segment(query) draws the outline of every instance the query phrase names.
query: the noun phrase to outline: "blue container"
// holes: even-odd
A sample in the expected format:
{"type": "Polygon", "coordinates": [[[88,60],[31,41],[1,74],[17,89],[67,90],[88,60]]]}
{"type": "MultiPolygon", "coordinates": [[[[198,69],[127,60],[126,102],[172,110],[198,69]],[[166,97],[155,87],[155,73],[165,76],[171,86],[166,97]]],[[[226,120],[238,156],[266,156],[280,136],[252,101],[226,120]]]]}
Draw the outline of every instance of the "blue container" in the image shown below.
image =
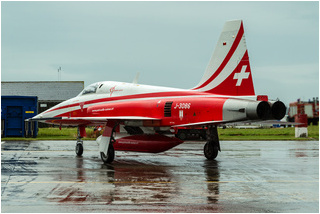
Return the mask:
{"type": "Polygon", "coordinates": [[[1,136],[4,137],[36,137],[38,128],[37,122],[25,122],[25,120],[34,116],[37,115],[38,111],[37,107],[38,105],[38,98],[35,96],[1,96],[1,136]]]}

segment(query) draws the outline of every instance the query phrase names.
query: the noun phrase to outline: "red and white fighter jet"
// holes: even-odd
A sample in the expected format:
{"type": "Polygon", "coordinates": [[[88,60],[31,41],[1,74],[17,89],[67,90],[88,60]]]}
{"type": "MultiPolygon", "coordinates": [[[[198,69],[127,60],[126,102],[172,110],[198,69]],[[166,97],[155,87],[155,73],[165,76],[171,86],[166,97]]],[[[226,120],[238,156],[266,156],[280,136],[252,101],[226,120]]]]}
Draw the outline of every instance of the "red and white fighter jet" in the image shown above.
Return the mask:
{"type": "Polygon", "coordinates": [[[215,159],[220,151],[220,145],[216,126],[232,122],[247,121],[280,120],[285,116],[286,106],[280,101],[270,101],[267,96],[260,96],[255,94],[248,54],[244,33],[243,22],[239,20],[226,22],[213,54],[203,76],[198,85],[191,89],[182,89],[108,81],[95,83],[87,87],[76,97],[63,102],[30,119],[58,125],[69,125],[78,127],[78,140],[76,146],[76,155],[81,156],[83,152],[83,142],[81,138],[86,136],[85,127],[101,125],[105,126],[103,135],[97,138],[102,162],[111,163],[114,159],[116,150],[147,152],[163,152],[183,142],[179,139],[160,134],[175,127],[207,127],[207,141],[204,147],[204,154],[207,159],[215,159]],[[115,139],[114,134],[118,129],[119,125],[123,125],[129,136],[115,139]]]}

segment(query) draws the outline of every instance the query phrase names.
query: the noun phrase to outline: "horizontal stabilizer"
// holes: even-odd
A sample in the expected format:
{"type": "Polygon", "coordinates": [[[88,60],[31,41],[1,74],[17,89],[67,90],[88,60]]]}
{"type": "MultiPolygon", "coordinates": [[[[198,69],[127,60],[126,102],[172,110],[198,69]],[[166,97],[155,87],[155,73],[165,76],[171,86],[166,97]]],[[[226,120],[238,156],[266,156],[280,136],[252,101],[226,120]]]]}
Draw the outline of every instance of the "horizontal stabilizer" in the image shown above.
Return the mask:
{"type": "Polygon", "coordinates": [[[265,124],[272,124],[287,125],[300,125],[303,123],[289,122],[282,121],[272,120],[269,120],[265,121],[256,122],[254,123],[265,124]]]}

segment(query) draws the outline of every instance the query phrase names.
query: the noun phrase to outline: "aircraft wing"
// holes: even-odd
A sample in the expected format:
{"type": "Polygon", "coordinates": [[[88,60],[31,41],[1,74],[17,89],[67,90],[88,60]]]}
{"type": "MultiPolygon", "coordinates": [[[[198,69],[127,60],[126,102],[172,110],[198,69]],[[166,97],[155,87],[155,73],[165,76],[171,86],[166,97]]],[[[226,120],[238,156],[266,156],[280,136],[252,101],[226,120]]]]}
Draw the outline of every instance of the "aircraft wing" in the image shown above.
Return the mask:
{"type": "Polygon", "coordinates": [[[198,126],[215,125],[228,124],[232,123],[236,123],[237,125],[241,124],[245,124],[249,123],[254,124],[272,124],[289,125],[299,125],[302,123],[288,122],[274,120],[260,121],[256,121],[251,120],[243,121],[240,122],[235,120],[221,120],[217,121],[207,121],[195,123],[191,123],[185,124],[171,126],[174,127],[187,127],[198,126]]]}
{"type": "Polygon", "coordinates": [[[109,120],[119,120],[123,121],[130,120],[128,121],[135,120],[142,120],[140,121],[147,120],[160,120],[162,119],[148,117],[136,116],[114,116],[112,117],[74,117],[66,118],[64,119],[71,120],[84,120],[90,122],[105,122],[109,120]]]}
{"type": "Polygon", "coordinates": [[[25,121],[41,121],[56,120],[60,120],[64,118],[62,117],[37,117],[36,115],[36,117],[25,119],[25,121]]]}
{"type": "Polygon", "coordinates": [[[97,122],[101,121],[105,122],[109,120],[162,120],[158,118],[145,117],[133,116],[116,116],[114,117],[52,117],[30,118],[25,120],[28,121],[39,121],[58,120],[83,120],[97,122]]]}
{"type": "Polygon", "coordinates": [[[155,120],[159,121],[162,119],[156,118],[147,117],[137,116],[113,116],[109,117],[61,117],[41,118],[39,117],[27,119],[26,121],[67,121],[72,123],[70,124],[76,124],[78,120],[79,124],[90,124],[105,123],[109,120],[126,121],[146,121],[155,120]]]}
{"type": "Polygon", "coordinates": [[[192,123],[184,124],[171,126],[174,127],[183,127],[198,126],[213,125],[217,125],[229,123],[233,122],[235,121],[222,120],[218,121],[207,121],[195,123],[192,123]]]}
{"type": "Polygon", "coordinates": [[[85,120],[91,120],[95,121],[106,120],[104,121],[111,120],[160,120],[162,119],[146,117],[138,116],[115,116],[113,117],[71,117],[69,118],[67,117],[63,119],[80,120],[80,119],[85,120]]]}

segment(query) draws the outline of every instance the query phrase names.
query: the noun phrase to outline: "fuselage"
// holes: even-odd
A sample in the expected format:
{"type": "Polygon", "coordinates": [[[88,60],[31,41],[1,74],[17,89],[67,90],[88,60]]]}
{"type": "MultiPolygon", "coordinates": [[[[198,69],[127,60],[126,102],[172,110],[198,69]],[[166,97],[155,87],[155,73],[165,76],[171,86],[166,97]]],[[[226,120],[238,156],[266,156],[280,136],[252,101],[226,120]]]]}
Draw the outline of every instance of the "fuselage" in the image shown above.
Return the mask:
{"type": "MultiPolygon", "coordinates": [[[[223,107],[231,99],[236,102],[240,97],[235,99],[229,96],[224,96],[193,90],[189,90],[173,88],[144,85],[129,83],[107,81],[92,84],[84,89],[77,97],[67,100],[40,114],[35,118],[63,118],[63,120],[58,119],[54,120],[48,120],[45,122],[61,125],[92,125],[97,123],[101,123],[101,120],[97,122],[89,122],[82,118],[132,118],[132,120],[147,119],[142,122],[141,126],[160,126],[167,127],[184,124],[196,123],[206,121],[215,121],[230,120],[230,116],[223,107]]],[[[246,97],[244,107],[256,97],[254,96],[246,97]]],[[[246,117],[245,112],[240,112],[244,118],[246,117]]],[[[242,119],[241,115],[237,115],[237,120],[242,119]]]]}

